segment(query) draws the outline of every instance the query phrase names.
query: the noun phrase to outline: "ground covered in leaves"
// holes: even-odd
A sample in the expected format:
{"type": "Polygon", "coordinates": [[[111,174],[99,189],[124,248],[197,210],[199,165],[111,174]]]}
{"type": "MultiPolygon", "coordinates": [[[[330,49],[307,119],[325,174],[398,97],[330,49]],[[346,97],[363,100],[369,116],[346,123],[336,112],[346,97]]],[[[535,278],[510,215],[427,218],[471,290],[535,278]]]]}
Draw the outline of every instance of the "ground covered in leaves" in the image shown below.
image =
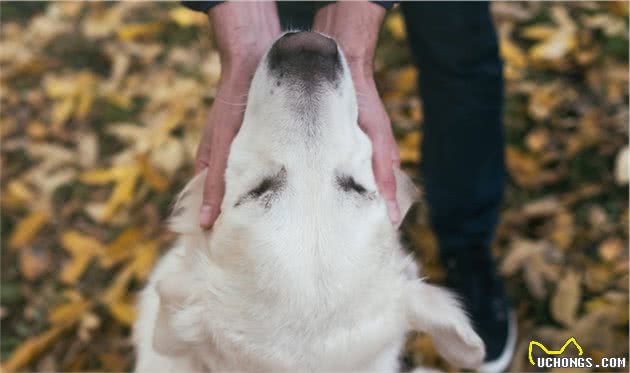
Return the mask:
{"type": "MultiPolygon", "coordinates": [[[[134,297],[160,254],[174,238],[162,226],[172,198],[192,174],[192,160],[207,107],[211,104],[220,74],[219,58],[212,44],[206,18],[171,3],[1,3],[0,74],[2,195],[1,359],[4,370],[67,371],[129,371],[133,361],[129,327],[134,318],[134,297]]],[[[511,371],[528,371],[527,349],[530,339],[544,341],[550,348],[559,347],[570,337],[576,337],[588,357],[628,356],[628,21],[628,3],[493,3],[505,61],[507,156],[510,178],[495,248],[519,317],[519,340],[511,371]]],[[[416,72],[406,47],[403,21],[394,9],[386,20],[376,62],[379,87],[396,130],[404,167],[417,175],[421,137],[422,106],[415,84],[416,72]]],[[[441,281],[435,242],[421,208],[404,226],[404,237],[418,254],[430,279],[441,281]]],[[[438,359],[427,337],[413,336],[407,357],[413,362],[450,368],[438,359]]]]}

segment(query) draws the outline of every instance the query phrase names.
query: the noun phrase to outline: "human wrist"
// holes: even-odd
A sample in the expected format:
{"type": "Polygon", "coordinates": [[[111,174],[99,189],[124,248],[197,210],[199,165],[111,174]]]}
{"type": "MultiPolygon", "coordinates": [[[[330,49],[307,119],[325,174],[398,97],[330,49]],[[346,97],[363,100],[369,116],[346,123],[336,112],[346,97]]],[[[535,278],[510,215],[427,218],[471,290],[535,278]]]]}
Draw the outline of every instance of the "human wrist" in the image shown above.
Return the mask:
{"type": "Polygon", "coordinates": [[[225,2],[210,9],[208,15],[212,26],[216,47],[219,52],[222,69],[222,75],[243,74],[252,75],[265,52],[280,33],[279,20],[275,4],[268,2],[243,3],[238,2],[225,2]]]}
{"type": "Polygon", "coordinates": [[[332,37],[338,42],[353,72],[363,76],[371,75],[373,68],[373,62],[375,50],[381,25],[386,11],[381,6],[368,2],[337,2],[320,8],[316,14],[313,27],[314,30],[332,37]]]}

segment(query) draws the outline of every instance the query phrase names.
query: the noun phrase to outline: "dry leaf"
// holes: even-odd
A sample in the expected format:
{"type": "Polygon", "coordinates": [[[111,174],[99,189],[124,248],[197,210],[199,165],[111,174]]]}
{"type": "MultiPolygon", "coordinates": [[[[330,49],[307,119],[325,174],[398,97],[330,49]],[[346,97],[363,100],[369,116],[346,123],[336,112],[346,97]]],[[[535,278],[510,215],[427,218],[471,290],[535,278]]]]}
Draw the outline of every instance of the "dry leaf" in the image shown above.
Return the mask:
{"type": "Polygon", "coordinates": [[[628,151],[628,146],[625,146],[617,155],[615,163],[615,172],[614,174],[616,183],[619,185],[627,185],[629,180],[629,171],[630,163],[628,151]]]}
{"type": "Polygon", "coordinates": [[[65,327],[57,326],[43,333],[30,338],[20,344],[12,354],[9,359],[2,363],[2,370],[10,372],[16,371],[26,365],[43,351],[48,348],[55,339],[64,331],[65,327]]]}
{"type": "Polygon", "coordinates": [[[420,159],[420,148],[421,134],[417,131],[413,131],[406,135],[399,143],[399,154],[401,162],[418,162],[420,159]]]}
{"type": "Polygon", "coordinates": [[[557,285],[556,290],[551,300],[551,313],[555,320],[569,327],[575,324],[577,317],[577,312],[581,299],[582,294],[581,289],[581,275],[574,271],[569,270],[557,285]]]}
{"type": "Polygon", "coordinates": [[[32,281],[38,278],[49,269],[51,263],[51,259],[49,254],[40,250],[36,250],[31,247],[23,247],[20,251],[20,257],[19,261],[20,267],[20,273],[28,280],[32,281]]]}
{"type": "Polygon", "coordinates": [[[89,300],[79,299],[52,308],[48,313],[48,321],[53,325],[58,325],[62,326],[74,323],[80,320],[84,313],[93,305],[89,300]]]}
{"type": "Polygon", "coordinates": [[[62,235],[61,242],[62,246],[70,253],[71,257],[69,261],[64,265],[60,275],[60,280],[65,283],[70,284],[75,284],[83,273],[87,267],[92,258],[103,253],[104,249],[103,245],[97,240],[91,237],[82,234],[76,231],[67,231],[62,235]]]}
{"type": "Polygon", "coordinates": [[[24,218],[20,220],[16,227],[10,235],[8,247],[14,249],[27,245],[48,220],[49,216],[47,212],[43,211],[34,211],[24,218]]]}
{"type": "Polygon", "coordinates": [[[617,259],[621,255],[625,248],[622,240],[618,237],[614,237],[606,240],[599,245],[598,251],[601,258],[607,262],[611,262],[617,259]]]}

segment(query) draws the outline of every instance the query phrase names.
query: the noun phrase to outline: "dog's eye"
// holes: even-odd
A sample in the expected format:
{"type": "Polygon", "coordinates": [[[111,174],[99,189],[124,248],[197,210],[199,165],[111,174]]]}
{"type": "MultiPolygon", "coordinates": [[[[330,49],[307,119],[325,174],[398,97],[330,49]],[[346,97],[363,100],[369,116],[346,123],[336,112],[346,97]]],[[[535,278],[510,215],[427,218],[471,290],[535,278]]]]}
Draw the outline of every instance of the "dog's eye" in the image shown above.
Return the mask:
{"type": "Polygon", "coordinates": [[[337,176],[337,184],[343,191],[348,192],[352,191],[363,195],[367,192],[366,188],[356,182],[354,178],[350,176],[345,175],[341,176],[337,176]]]}
{"type": "Polygon", "coordinates": [[[261,183],[255,188],[248,192],[248,196],[252,197],[253,198],[257,198],[264,194],[266,192],[272,189],[277,183],[276,179],[272,177],[268,177],[264,179],[263,179],[261,183]]]}
{"type": "Polygon", "coordinates": [[[239,198],[235,205],[235,207],[249,200],[264,200],[265,207],[269,207],[273,196],[283,187],[286,181],[286,171],[284,166],[276,175],[266,177],[259,182],[257,186],[239,198]]]}

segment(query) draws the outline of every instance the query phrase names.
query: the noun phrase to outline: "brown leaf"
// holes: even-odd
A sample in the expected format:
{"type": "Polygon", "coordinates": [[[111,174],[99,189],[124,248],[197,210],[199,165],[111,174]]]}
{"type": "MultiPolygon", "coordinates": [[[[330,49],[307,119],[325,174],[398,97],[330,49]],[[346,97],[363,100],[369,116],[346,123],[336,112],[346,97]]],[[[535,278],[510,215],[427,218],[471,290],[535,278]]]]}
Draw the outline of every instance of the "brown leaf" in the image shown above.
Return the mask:
{"type": "Polygon", "coordinates": [[[556,290],[551,300],[551,313],[555,320],[563,324],[568,327],[572,326],[576,322],[577,316],[577,310],[580,303],[582,295],[581,288],[581,275],[570,269],[557,285],[556,290]]]}
{"type": "Polygon", "coordinates": [[[31,247],[25,247],[20,250],[20,258],[19,263],[20,267],[20,271],[26,279],[31,281],[38,278],[49,269],[51,263],[51,259],[48,253],[41,250],[36,250],[31,247]]]}

